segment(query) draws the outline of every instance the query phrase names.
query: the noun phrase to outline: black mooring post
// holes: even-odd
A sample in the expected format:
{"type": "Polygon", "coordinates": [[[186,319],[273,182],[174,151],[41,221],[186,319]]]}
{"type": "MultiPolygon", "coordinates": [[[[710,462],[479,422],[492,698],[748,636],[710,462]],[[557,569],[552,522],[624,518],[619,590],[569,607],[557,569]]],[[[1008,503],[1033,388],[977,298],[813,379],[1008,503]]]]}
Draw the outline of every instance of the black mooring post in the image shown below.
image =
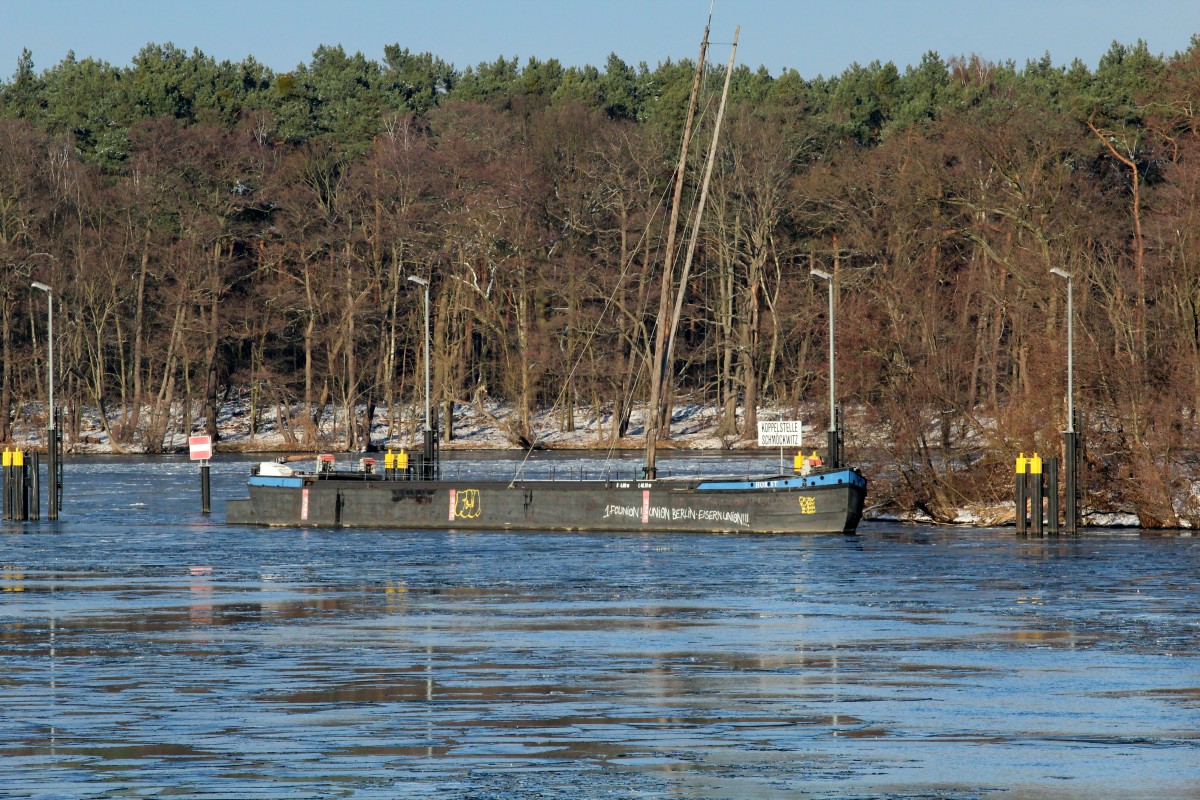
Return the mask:
{"type": "Polygon", "coordinates": [[[442,477],[440,447],[441,442],[439,426],[435,423],[433,427],[434,461],[433,467],[434,471],[433,478],[439,481],[442,477]]]}
{"type": "Polygon", "coordinates": [[[16,520],[16,481],[15,455],[6,449],[4,453],[3,480],[3,519],[8,520],[16,520]]]}
{"type": "Polygon", "coordinates": [[[27,456],[22,466],[22,490],[23,520],[29,520],[33,518],[31,508],[32,501],[30,467],[33,461],[27,456]]]}
{"type": "Polygon", "coordinates": [[[1031,526],[1033,535],[1040,537],[1044,535],[1044,508],[1043,504],[1044,492],[1044,483],[1041,463],[1035,452],[1031,473],[1029,492],[1031,503],[1031,526]]]}
{"type": "Polygon", "coordinates": [[[30,495],[29,514],[29,519],[34,520],[40,520],[40,507],[41,503],[40,490],[40,455],[34,452],[31,456],[30,480],[29,491],[30,495]]]}
{"type": "Polygon", "coordinates": [[[58,433],[53,423],[47,432],[48,454],[48,495],[47,516],[50,521],[58,520],[61,487],[60,472],[61,468],[58,433]]]}
{"type": "Polygon", "coordinates": [[[13,520],[15,509],[14,496],[15,480],[10,453],[5,451],[5,464],[3,468],[3,518],[6,520],[13,520]]]}
{"type": "Polygon", "coordinates": [[[1044,460],[1044,477],[1045,483],[1046,505],[1047,533],[1051,535],[1059,535],[1058,459],[1054,458],[1044,460]]]}
{"type": "Polygon", "coordinates": [[[1075,431],[1066,431],[1062,433],[1064,445],[1064,499],[1065,533],[1072,536],[1078,533],[1078,462],[1077,458],[1079,442],[1078,435],[1075,431]]]}
{"type": "Polygon", "coordinates": [[[10,495],[11,487],[9,459],[10,458],[9,451],[5,449],[4,454],[5,461],[0,478],[0,494],[2,497],[2,519],[7,520],[11,520],[10,505],[10,495]]]}
{"type": "Polygon", "coordinates": [[[827,459],[829,468],[837,468],[841,466],[840,426],[840,412],[837,408],[832,411],[833,416],[830,422],[830,427],[827,433],[827,459]]]}
{"type": "Polygon", "coordinates": [[[4,467],[4,518],[7,520],[14,520],[18,519],[16,512],[16,490],[17,486],[16,475],[16,467],[12,466],[12,461],[9,461],[8,465],[4,467]]]}
{"type": "Polygon", "coordinates": [[[1016,467],[1014,471],[1014,495],[1016,534],[1025,536],[1028,532],[1027,506],[1028,502],[1028,466],[1026,457],[1023,452],[1016,461],[1016,467]]]}
{"type": "Polygon", "coordinates": [[[56,469],[56,509],[61,510],[63,501],[64,481],[64,466],[65,462],[62,430],[64,429],[62,408],[60,406],[56,411],[57,418],[55,443],[57,464],[56,469]]]}
{"type": "Polygon", "coordinates": [[[438,447],[437,426],[435,425],[424,431],[423,450],[423,457],[421,473],[422,478],[429,480],[438,479],[440,471],[438,447]]]}
{"type": "Polygon", "coordinates": [[[207,514],[211,512],[210,491],[210,464],[206,461],[202,461],[200,467],[200,481],[201,487],[202,513],[207,514]]]}
{"type": "Polygon", "coordinates": [[[18,451],[14,460],[14,520],[24,521],[28,518],[27,504],[28,500],[26,482],[26,469],[22,454],[18,451]]]}

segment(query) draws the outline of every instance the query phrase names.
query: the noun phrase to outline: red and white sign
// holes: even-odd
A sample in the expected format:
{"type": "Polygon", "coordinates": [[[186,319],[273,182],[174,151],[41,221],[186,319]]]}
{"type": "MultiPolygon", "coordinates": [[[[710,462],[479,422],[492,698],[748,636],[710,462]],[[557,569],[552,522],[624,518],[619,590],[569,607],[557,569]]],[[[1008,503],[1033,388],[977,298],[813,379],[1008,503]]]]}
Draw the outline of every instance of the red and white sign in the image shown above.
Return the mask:
{"type": "Polygon", "coordinates": [[[190,459],[194,461],[201,460],[209,460],[212,456],[212,446],[211,437],[207,435],[189,437],[189,447],[190,459]]]}

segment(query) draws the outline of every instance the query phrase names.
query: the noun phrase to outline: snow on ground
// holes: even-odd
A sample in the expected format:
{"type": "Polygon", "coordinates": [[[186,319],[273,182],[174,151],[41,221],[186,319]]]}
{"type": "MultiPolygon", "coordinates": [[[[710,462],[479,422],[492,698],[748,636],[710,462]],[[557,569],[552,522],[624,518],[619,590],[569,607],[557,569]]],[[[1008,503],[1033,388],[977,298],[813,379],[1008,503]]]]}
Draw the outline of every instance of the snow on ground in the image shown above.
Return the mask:
{"type": "MultiPolygon", "coordinates": [[[[290,444],[280,428],[276,406],[262,408],[252,434],[250,405],[247,397],[236,397],[222,406],[218,415],[218,452],[345,452],[346,414],[328,410],[322,417],[315,443],[306,441],[298,428],[296,444],[290,444]]],[[[627,436],[613,442],[611,411],[605,410],[598,417],[593,409],[579,409],[574,415],[574,431],[563,431],[563,414],[555,409],[540,409],[530,415],[536,447],[557,450],[641,450],[644,446],[644,408],[635,405],[627,436]]],[[[719,408],[701,403],[682,401],[674,407],[670,440],[659,445],[661,450],[757,449],[756,431],[747,438],[716,434],[723,417],[719,408]]],[[[514,417],[511,406],[490,401],[481,408],[458,404],[454,412],[454,439],[442,448],[454,450],[522,450],[508,429],[514,417]]],[[[420,447],[424,410],[413,406],[397,407],[389,414],[387,409],[376,410],[370,442],[376,449],[420,447]]],[[[144,443],[137,437],[132,445],[113,445],[95,408],[84,408],[78,437],[66,437],[67,452],[79,454],[145,453],[144,443]]],[[[23,404],[17,408],[12,444],[31,450],[45,449],[45,409],[37,404],[23,404]]],[[[189,436],[204,432],[199,405],[188,415],[181,406],[173,410],[171,429],[163,443],[164,452],[187,453],[189,436]]],[[[1014,511],[1010,504],[964,507],[957,510],[954,524],[983,527],[1011,525],[1014,511]]],[[[808,422],[823,415],[815,407],[799,413],[791,409],[761,409],[759,420],[804,419],[805,450],[825,451],[825,432],[808,422]]],[[[1118,513],[1088,515],[1087,524],[1105,527],[1137,526],[1136,514],[1118,513]]],[[[867,509],[867,518],[908,522],[931,522],[920,512],[896,514],[893,509],[878,507],[867,509]]],[[[737,409],[738,427],[743,427],[744,409],[737,409]]],[[[1184,528],[1192,527],[1191,521],[1180,521],[1184,528]]]]}
{"type": "MultiPolygon", "coordinates": [[[[548,449],[599,449],[638,450],[644,447],[643,408],[635,407],[627,435],[614,443],[612,413],[606,409],[598,416],[593,409],[578,409],[574,415],[574,430],[565,431],[561,411],[541,408],[530,415],[536,447],[548,449]]],[[[262,408],[253,432],[251,408],[243,398],[223,404],[218,415],[218,451],[261,452],[312,451],[314,442],[306,442],[301,428],[294,425],[297,442],[290,445],[280,426],[276,407],[262,408]]],[[[444,449],[485,450],[522,449],[509,430],[515,417],[512,407],[491,401],[480,409],[462,404],[454,406],[454,440],[443,445],[444,449]]],[[[673,410],[670,441],[659,447],[700,450],[757,447],[755,430],[748,437],[716,435],[722,418],[721,410],[702,403],[679,403],[673,410]]],[[[424,418],[423,409],[405,406],[393,410],[377,409],[372,424],[371,443],[374,448],[419,446],[424,418]]],[[[70,452],[96,454],[146,452],[140,433],[130,445],[114,444],[106,432],[96,408],[84,408],[78,437],[67,436],[65,443],[70,452]]],[[[29,404],[19,407],[12,441],[19,446],[41,450],[45,445],[45,413],[39,405],[29,404]]],[[[164,452],[187,452],[188,436],[203,433],[203,418],[198,407],[185,417],[182,407],[173,411],[171,429],[163,441],[164,452]]],[[[328,410],[321,419],[315,445],[330,452],[343,451],[346,444],[346,414],[328,410]]],[[[760,420],[795,419],[794,413],[767,409],[759,411],[760,420]]],[[[823,447],[825,434],[805,424],[805,441],[823,447]]],[[[743,426],[743,411],[738,409],[738,426],[743,426]]],[[[114,418],[109,424],[114,428],[119,422],[114,418]]]]}

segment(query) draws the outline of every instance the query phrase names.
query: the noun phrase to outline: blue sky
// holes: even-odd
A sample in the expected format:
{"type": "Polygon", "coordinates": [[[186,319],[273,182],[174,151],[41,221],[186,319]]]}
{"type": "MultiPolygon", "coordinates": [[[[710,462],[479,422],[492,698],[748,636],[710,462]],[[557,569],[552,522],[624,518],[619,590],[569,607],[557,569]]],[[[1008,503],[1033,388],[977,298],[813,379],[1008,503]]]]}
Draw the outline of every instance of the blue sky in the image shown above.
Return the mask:
{"type": "MultiPolygon", "coordinates": [[[[39,71],[56,63],[69,51],[125,66],[148,41],[198,49],[218,59],[240,60],[248,55],[281,72],[307,61],[319,44],[336,44],[378,60],[385,44],[397,43],[416,52],[429,51],[461,68],[504,56],[556,58],[567,65],[602,65],[611,51],[631,64],[695,57],[710,0],[345,0],[191,0],[0,0],[0,76],[11,77],[22,47],[30,48],[39,71]]],[[[742,25],[738,62],[753,67],[766,66],[774,75],[787,66],[807,77],[837,74],[853,62],[893,61],[902,69],[932,49],[944,57],[976,53],[991,61],[1015,60],[1019,64],[1048,52],[1056,65],[1079,58],[1092,68],[1114,40],[1129,44],[1144,38],[1152,52],[1171,54],[1188,48],[1192,35],[1200,33],[1200,0],[908,0],[717,0],[713,21],[713,42],[729,43],[735,25],[742,25]]],[[[716,46],[712,57],[724,61],[729,50],[716,46]]]]}

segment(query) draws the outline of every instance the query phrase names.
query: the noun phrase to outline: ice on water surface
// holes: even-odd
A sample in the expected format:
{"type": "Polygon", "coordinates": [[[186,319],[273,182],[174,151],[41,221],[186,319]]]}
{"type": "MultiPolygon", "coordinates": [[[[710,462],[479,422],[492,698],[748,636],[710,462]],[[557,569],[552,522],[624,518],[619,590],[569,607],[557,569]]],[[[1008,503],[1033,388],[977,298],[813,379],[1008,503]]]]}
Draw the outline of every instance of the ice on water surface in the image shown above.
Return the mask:
{"type": "MultiPolygon", "coordinates": [[[[129,796],[169,789],[190,796],[274,796],[285,786],[288,797],[1074,797],[1195,796],[1200,792],[1200,592],[1200,539],[1091,531],[1076,539],[1019,540],[1010,529],[974,530],[867,524],[858,537],[480,533],[235,528],[222,525],[224,499],[243,496],[250,460],[213,461],[213,515],[201,515],[197,467],[183,459],[98,459],[69,461],[61,521],[2,525],[0,536],[0,793],[34,797],[129,796]]],[[[603,470],[603,461],[545,457],[526,468],[603,470]]],[[[743,468],[709,456],[676,466],[727,474],[743,468]]],[[[512,460],[466,457],[472,468],[511,475],[512,460]]]]}

